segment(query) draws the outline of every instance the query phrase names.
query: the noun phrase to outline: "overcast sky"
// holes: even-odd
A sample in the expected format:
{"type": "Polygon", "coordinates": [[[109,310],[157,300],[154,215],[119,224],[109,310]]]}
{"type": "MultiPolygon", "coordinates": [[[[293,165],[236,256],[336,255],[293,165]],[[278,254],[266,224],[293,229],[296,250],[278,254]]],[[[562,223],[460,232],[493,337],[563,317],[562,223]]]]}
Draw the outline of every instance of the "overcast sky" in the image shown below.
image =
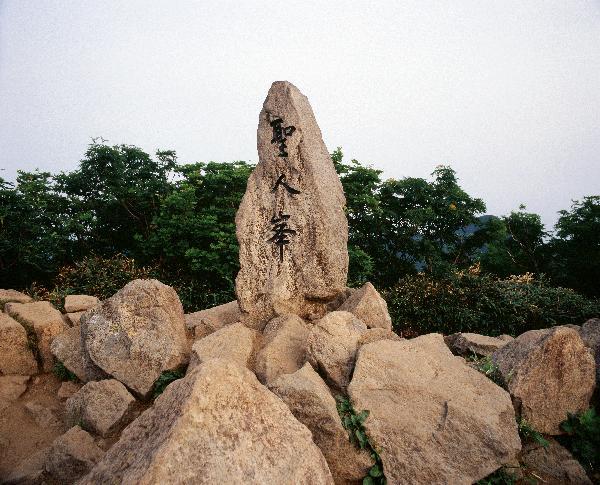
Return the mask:
{"type": "Polygon", "coordinates": [[[74,169],[94,136],[104,136],[112,144],[134,144],[153,154],[157,149],[176,149],[181,162],[256,160],[256,130],[260,108],[273,80],[290,80],[310,99],[329,151],[340,145],[347,156],[384,170],[384,177],[428,177],[437,164],[451,164],[468,193],[485,199],[490,214],[507,214],[522,202],[551,226],[559,209],[569,208],[571,199],[600,193],[600,0],[475,0],[359,2],[317,1],[86,1],[0,0],[0,169],[0,176],[14,181],[17,169],[57,171],[74,169]]]}

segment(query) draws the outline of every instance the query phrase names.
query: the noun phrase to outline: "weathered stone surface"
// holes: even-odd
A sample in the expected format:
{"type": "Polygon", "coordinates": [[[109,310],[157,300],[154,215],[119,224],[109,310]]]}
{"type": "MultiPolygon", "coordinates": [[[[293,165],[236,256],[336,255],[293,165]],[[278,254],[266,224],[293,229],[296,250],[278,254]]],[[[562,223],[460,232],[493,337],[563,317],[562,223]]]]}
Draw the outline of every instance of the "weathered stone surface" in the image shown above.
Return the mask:
{"type": "Polygon", "coordinates": [[[31,336],[35,336],[36,345],[41,359],[44,372],[51,372],[53,365],[53,358],[50,350],[50,346],[53,339],[68,328],[61,313],[53,307],[51,303],[46,301],[39,301],[30,303],[7,303],[5,306],[5,312],[23,325],[31,336]]]}
{"type": "Polygon", "coordinates": [[[88,380],[84,364],[84,359],[81,344],[80,327],[72,327],[55,337],[51,345],[51,351],[56,360],[62,362],[65,367],[76,375],[78,379],[84,382],[88,380]]]}
{"type": "Polygon", "coordinates": [[[50,477],[63,483],[72,483],[90,471],[95,464],[103,457],[104,453],[95,443],[91,435],[78,426],[74,426],[65,433],[56,439],[52,444],[45,458],[45,463],[44,468],[50,477]]]}
{"type": "Polygon", "coordinates": [[[82,386],[81,384],[70,381],[64,381],[61,385],[57,392],[57,396],[59,400],[64,401],[66,400],[76,393],[82,386]]]}
{"type": "Polygon", "coordinates": [[[361,336],[367,331],[366,325],[349,312],[336,311],[330,313],[315,323],[309,336],[306,355],[308,360],[313,366],[327,381],[331,385],[341,390],[345,389],[349,382],[361,336]]]}
{"type": "Polygon", "coordinates": [[[184,378],[173,382],[149,409],[124,430],[119,441],[108,451],[104,458],[81,483],[86,484],[113,482],[128,484],[139,483],[236,483],[253,484],[280,483],[329,484],[333,482],[325,460],[317,446],[313,443],[310,431],[296,420],[283,402],[261,385],[250,371],[228,360],[211,359],[198,366],[184,378]]]}
{"type": "Polygon", "coordinates": [[[370,328],[382,328],[392,330],[392,322],[387,308],[387,304],[371,283],[367,282],[358,290],[352,293],[348,299],[337,309],[340,311],[347,311],[353,314],[370,328]]]}
{"type": "Polygon", "coordinates": [[[70,425],[81,423],[83,427],[103,437],[109,436],[119,431],[134,418],[135,406],[136,401],[123,384],[113,378],[100,381],[90,382],[86,384],[77,392],[66,401],[66,412],[67,420],[70,425]]]}
{"type": "Polygon", "coordinates": [[[61,428],[61,422],[57,415],[58,414],[57,410],[46,406],[38,402],[30,401],[25,404],[25,408],[40,427],[44,427],[61,428]]]}
{"type": "Polygon", "coordinates": [[[186,326],[196,339],[204,337],[226,326],[234,323],[240,321],[241,317],[241,312],[237,300],[231,302],[204,310],[185,315],[186,326]]]}
{"type": "Polygon", "coordinates": [[[600,384],[600,319],[597,318],[587,320],[581,327],[580,334],[585,346],[592,350],[595,357],[596,369],[596,385],[597,391],[600,384]]]}
{"type": "Polygon", "coordinates": [[[38,366],[28,342],[27,334],[25,328],[18,322],[6,314],[0,313],[0,374],[32,375],[38,372],[38,366]]]}
{"type": "Polygon", "coordinates": [[[260,344],[262,337],[260,333],[247,327],[240,322],[238,322],[223,328],[197,341],[193,344],[188,372],[199,364],[209,359],[218,358],[230,360],[241,366],[253,370],[255,356],[260,344]]]}
{"type": "Polygon", "coordinates": [[[391,340],[400,341],[404,339],[398,335],[391,330],[383,328],[369,328],[362,334],[357,345],[361,346],[373,342],[381,340],[391,340]]]}
{"type": "Polygon", "coordinates": [[[437,483],[470,484],[486,476],[515,457],[521,447],[513,408],[508,393],[478,372],[468,367],[462,358],[453,356],[439,334],[430,334],[413,339],[400,341],[382,340],[362,346],[359,350],[352,381],[348,387],[349,396],[356,412],[369,409],[370,413],[364,424],[370,441],[381,457],[388,483],[437,483]]]}
{"type": "Polygon", "coordinates": [[[98,305],[100,301],[97,297],[86,295],[68,295],[65,297],[64,306],[65,312],[69,313],[76,312],[86,311],[98,305]]]}
{"type": "Polygon", "coordinates": [[[542,484],[557,485],[592,485],[592,482],[581,465],[567,450],[554,440],[550,439],[549,444],[546,448],[536,444],[526,445],[521,455],[521,462],[525,466],[529,476],[534,475],[542,484]]]}
{"type": "Polygon", "coordinates": [[[314,442],[321,450],[326,459],[334,479],[337,484],[361,481],[367,474],[369,469],[373,464],[373,460],[365,450],[359,450],[349,440],[348,433],[343,427],[336,408],[336,403],[327,386],[320,376],[315,372],[310,364],[306,363],[303,367],[292,374],[282,375],[268,386],[269,388],[285,402],[296,418],[312,432],[314,442]]]}
{"type": "Polygon", "coordinates": [[[585,347],[577,331],[566,327],[556,327],[551,329],[527,331],[494,353],[491,358],[497,366],[513,399],[516,411],[523,418],[536,430],[546,434],[561,434],[560,423],[565,420],[569,412],[575,413],[587,409],[595,386],[595,363],[590,351],[585,347]]]}
{"type": "Polygon", "coordinates": [[[0,376],[0,411],[6,407],[8,403],[16,401],[27,389],[27,384],[30,378],[29,376],[10,375],[6,376],[0,376]]]}
{"type": "Polygon", "coordinates": [[[146,397],[151,391],[154,383],[162,372],[180,367],[188,361],[189,353],[182,305],[175,291],[170,287],[156,280],[133,280],[114,295],[83,315],[81,319],[81,335],[84,351],[94,364],[107,373],[120,381],[142,398],[146,397]]]}
{"type": "Polygon", "coordinates": [[[491,356],[497,350],[507,344],[510,340],[487,336],[474,333],[455,333],[444,337],[445,342],[454,353],[459,355],[468,356],[475,354],[479,356],[491,356]]]}
{"type": "Polygon", "coordinates": [[[9,302],[24,303],[28,303],[33,301],[32,298],[25,294],[15,290],[11,289],[0,289],[0,309],[4,307],[5,304],[9,302]]]}
{"type": "Polygon", "coordinates": [[[35,485],[44,483],[45,463],[49,450],[49,448],[45,448],[33,453],[33,454],[22,461],[17,466],[2,483],[8,485],[35,485]]]}
{"type": "Polygon", "coordinates": [[[291,313],[307,319],[313,314],[324,315],[328,303],[346,290],[348,262],[347,244],[348,230],[344,209],[345,201],[342,187],[307,98],[294,86],[287,82],[274,82],[260,112],[258,131],[258,146],[259,162],[249,179],[246,191],[236,216],[236,228],[240,251],[241,268],[236,280],[236,294],[247,324],[260,328],[275,315],[291,313]],[[272,241],[278,217],[288,227],[278,226],[282,230],[293,230],[295,233],[280,233],[290,242],[279,246],[272,241]],[[286,147],[271,142],[279,125],[286,147]],[[282,120],[281,125],[274,124],[278,118],[282,120]],[[288,156],[280,156],[284,151],[288,156]]]}
{"type": "Polygon", "coordinates": [[[282,374],[289,374],[298,370],[304,363],[310,328],[302,319],[295,315],[284,315],[275,318],[268,323],[263,332],[264,339],[263,346],[257,355],[255,369],[257,376],[261,382],[266,383],[271,382],[282,374]]]}
{"type": "Polygon", "coordinates": [[[80,312],[66,313],[65,316],[68,321],[68,322],[72,327],[80,325],[80,321],[81,317],[85,312],[86,311],[78,311],[80,312]]]}

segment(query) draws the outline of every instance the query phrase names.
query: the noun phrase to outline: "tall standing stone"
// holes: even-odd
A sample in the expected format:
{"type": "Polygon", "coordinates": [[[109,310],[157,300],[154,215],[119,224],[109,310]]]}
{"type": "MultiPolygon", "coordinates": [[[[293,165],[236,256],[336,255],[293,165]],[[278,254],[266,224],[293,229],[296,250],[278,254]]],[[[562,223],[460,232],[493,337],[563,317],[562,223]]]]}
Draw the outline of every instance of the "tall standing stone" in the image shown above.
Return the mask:
{"type": "Polygon", "coordinates": [[[237,237],[240,248],[240,268],[236,281],[236,292],[245,323],[260,328],[273,316],[285,313],[293,313],[305,318],[324,315],[327,303],[346,289],[348,262],[347,244],[348,230],[344,209],[345,201],[342,187],[307,98],[290,82],[275,82],[270,89],[260,114],[257,139],[259,162],[249,179],[246,191],[236,216],[237,237]]]}

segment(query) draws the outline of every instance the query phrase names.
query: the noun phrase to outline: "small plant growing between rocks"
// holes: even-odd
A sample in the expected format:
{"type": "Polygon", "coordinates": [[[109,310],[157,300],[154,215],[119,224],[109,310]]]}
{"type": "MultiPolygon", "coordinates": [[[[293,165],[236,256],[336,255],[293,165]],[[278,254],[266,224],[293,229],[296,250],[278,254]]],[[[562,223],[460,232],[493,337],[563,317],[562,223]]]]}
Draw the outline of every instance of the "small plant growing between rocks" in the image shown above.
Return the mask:
{"type": "Polygon", "coordinates": [[[386,481],[381,460],[377,452],[370,443],[366,434],[363,424],[369,414],[369,410],[364,410],[357,414],[353,408],[352,405],[347,397],[338,396],[336,399],[337,409],[344,427],[348,432],[350,440],[358,448],[367,450],[375,462],[369,470],[368,474],[362,480],[363,485],[385,485],[386,481]]]}
{"type": "Polygon", "coordinates": [[[182,368],[163,372],[156,381],[154,385],[153,394],[153,399],[156,399],[165,389],[168,385],[174,381],[184,377],[186,369],[182,368]]]}
{"type": "Polygon", "coordinates": [[[505,467],[501,467],[493,473],[485,478],[478,481],[476,485],[512,485],[517,483],[517,480],[514,474],[513,474],[505,467]]]}
{"type": "Polygon", "coordinates": [[[549,447],[549,441],[538,431],[533,428],[525,419],[521,418],[518,423],[518,429],[520,437],[524,440],[532,441],[537,443],[545,448],[549,447]]]}
{"type": "Polygon", "coordinates": [[[492,360],[490,356],[482,357],[478,357],[474,352],[468,359],[472,364],[473,367],[501,387],[505,387],[501,374],[498,367],[492,360]]]}
{"type": "Polygon", "coordinates": [[[63,381],[67,381],[78,382],[79,380],[75,374],[66,368],[62,362],[56,361],[54,365],[52,370],[54,374],[59,380],[63,381]]]}
{"type": "Polygon", "coordinates": [[[586,470],[591,477],[600,482],[600,417],[596,412],[595,408],[593,407],[582,413],[578,414],[569,414],[567,419],[561,423],[561,427],[568,435],[559,437],[559,441],[570,450],[577,459],[586,470]]]}

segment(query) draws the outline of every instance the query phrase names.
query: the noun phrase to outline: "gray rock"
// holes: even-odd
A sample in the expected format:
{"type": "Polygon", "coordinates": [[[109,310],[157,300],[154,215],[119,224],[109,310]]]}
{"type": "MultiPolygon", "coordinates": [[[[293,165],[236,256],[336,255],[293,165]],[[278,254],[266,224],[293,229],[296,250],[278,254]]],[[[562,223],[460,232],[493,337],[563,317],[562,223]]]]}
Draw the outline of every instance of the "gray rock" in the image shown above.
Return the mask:
{"type": "Polygon", "coordinates": [[[327,311],[327,304],[346,290],[348,263],[347,243],[348,233],[347,220],[344,212],[345,200],[342,187],[307,98],[294,86],[288,82],[274,82],[260,112],[257,138],[259,162],[249,179],[246,191],[236,216],[236,229],[240,252],[240,269],[236,281],[236,295],[247,324],[260,329],[275,315],[291,313],[306,319],[314,315],[322,316],[327,311]],[[276,244],[279,236],[281,245],[276,244]]]}

